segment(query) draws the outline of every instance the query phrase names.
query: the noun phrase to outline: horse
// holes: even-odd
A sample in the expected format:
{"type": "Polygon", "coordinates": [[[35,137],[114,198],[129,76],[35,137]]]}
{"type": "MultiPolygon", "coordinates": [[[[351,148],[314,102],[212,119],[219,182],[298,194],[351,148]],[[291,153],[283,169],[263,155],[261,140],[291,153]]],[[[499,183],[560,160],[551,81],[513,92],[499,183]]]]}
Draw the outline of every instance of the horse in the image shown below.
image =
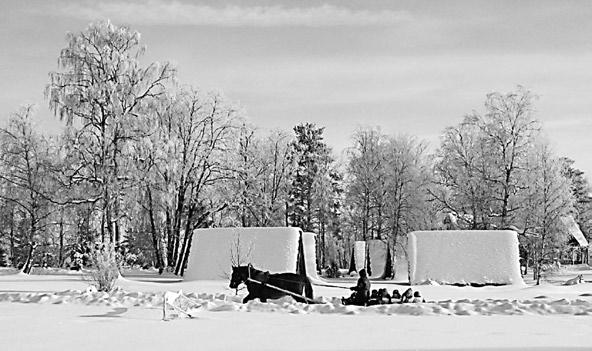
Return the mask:
{"type": "Polygon", "coordinates": [[[310,280],[305,276],[293,273],[282,273],[272,274],[256,269],[250,265],[247,266],[236,266],[232,267],[232,274],[229,287],[235,290],[241,283],[245,283],[249,292],[242,302],[245,303],[258,297],[261,302],[267,302],[267,299],[278,299],[288,295],[292,296],[297,302],[308,303],[313,299],[313,290],[310,280]],[[275,289],[271,285],[293,293],[294,295],[275,289]],[[307,299],[300,297],[304,291],[307,299]]]}

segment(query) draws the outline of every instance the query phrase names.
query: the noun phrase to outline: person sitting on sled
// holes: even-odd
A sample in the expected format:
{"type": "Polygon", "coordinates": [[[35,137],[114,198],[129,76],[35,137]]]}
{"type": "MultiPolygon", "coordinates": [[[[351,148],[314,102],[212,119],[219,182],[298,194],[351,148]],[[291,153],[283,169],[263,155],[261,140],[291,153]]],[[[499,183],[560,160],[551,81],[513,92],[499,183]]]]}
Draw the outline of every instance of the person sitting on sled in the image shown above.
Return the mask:
{"type": "Polygon", "coordinates": [[[370,298],[371,299],[377,299],[379,298],[378,291],[379,290],[374,289],[371,291],[370,298]]]}
{"type": "Polygon", "coordinates": [[[379,305],[384,304],[390,304],[392,303],[391,296],[388,294],[387,289],[382,288],[377,290],[373,290],[369,300],[367,303],[367,306],[379,305]]]}
{"type": "Polygon", "coordinates": [[[425,301],[421,295],[419,291],[415,291],[413,295],[414,296],[412,301],[410,302],[417,303],[424,303],[425,301]]]}
{"type": "Polygon", "coordinates": [[[364,268],[359,271],[359,278],[356,286],[349,288],[354,291],[350,297],[346,299],[342,297],[342,302],[347,305],[351,304],[356,305],[365,306],[368,301],[370,297],[370,289],[371,285],[364,268]]]}
{"type": "Polygon", "coordinates": [[[389,295],[387,289],[385,288],[381,288],[383,289],[379,289],[378,295],[379,295],[381,300],[380,303],[383,304],[391,304],[392,302],[391,296],[389,295]]]}
{"type": "Polygon", "coordinates": [[[413,298],[413,290],[410,288],[408,288],[402,295],[400,301],[400,303],[405,303],[412,302],[413,298]]]}

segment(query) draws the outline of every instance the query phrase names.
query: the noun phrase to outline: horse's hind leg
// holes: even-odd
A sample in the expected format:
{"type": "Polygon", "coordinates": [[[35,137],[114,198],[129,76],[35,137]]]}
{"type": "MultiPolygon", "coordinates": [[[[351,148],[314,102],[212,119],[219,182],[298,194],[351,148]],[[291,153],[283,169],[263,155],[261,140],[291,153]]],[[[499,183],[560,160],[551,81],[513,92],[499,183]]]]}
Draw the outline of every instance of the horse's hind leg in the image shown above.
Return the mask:
{"type": "Polygon", "coordinates": [[[249,301],[254,299],[254,297],[250,294],[249,294],[243,299],[242,303],[247,303],[249,301]]]}
{"type": "Polygon", "coordinates": [[[307,301],[299,297],[293,296],[293,297],[296,302],[303,303],[308,303],[307,301]]]}

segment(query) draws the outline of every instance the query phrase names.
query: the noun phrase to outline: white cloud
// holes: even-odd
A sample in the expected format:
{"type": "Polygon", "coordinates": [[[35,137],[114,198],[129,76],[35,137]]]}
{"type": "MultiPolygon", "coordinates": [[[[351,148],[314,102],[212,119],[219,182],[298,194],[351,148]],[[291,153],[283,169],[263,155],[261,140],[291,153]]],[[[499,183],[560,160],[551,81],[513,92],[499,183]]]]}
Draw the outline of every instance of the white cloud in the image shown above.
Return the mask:
{"type": "Polygon", "coordinates": [[[411,17],[409,13],[404,11],[382,10],[377,11],[365,10],[359,10],[326,4],[313,7],[258,6],[230,5],[219,7],[175,1],[155,0],[144,2],[81,2],[77,1],[61,8],[53,8],[48,10],[58,15],[93,20],[108,18],[117,22],[131,24],[162,25],[185,25],[237,27],[241,26],[258,27],[296,26],[313,27],[344,26],[388,26],[410,21],[411,17]]]}

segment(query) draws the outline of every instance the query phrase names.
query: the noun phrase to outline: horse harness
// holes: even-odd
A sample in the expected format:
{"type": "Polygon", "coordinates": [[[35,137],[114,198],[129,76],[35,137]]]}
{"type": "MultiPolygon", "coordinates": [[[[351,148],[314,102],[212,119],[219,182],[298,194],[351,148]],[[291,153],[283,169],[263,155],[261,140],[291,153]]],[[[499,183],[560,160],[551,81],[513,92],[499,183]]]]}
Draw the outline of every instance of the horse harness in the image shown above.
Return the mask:
{"type": "MultiPolygon", "coordinates": [[[[252,266],[249,265],[247,269],[248,276],[245,282],[250,282],[258,284],[265,287],[266,286],[273,289],[283,292],[292,296],[297,296],[303,299],[308,303],[316,303],[314,300],[306,297],[284,289],[278,287],[270,284],[268,284],[270,272],[269,271],[260,273],[266,278],[262,281],[251,278],[251,270],[252,266]]],[[[279,278],[274,278],[282,281],[289,281],[279,278]]]]}

